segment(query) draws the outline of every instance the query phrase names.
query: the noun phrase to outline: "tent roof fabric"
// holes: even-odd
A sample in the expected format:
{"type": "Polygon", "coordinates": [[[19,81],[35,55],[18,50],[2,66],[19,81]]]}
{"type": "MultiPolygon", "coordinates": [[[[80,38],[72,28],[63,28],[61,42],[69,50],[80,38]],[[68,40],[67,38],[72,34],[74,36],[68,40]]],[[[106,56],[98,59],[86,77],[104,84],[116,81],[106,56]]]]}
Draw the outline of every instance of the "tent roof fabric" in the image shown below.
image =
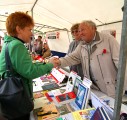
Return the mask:
{"type": "Polygon", "coordinates": [[[80,22],[83,20],[90,20],[94,21],[97,25],[99,25],[112,22],[119,21],[123,19],[122,17],[123,13],[121,9],[123,7],[124,1],[118,0],[95,0],[97,1],[91,0],[45,0],[20,0],[22,1],[16,0],[1,0],[0,3],[0,30],[5,30],[5,22],[8,15],[13,12],[18,11],[28,12],[32,16],[31,11],[33,7],[33,17],[36,24],[35,27],[35,31],[37,32],[39,31],[44,32],[61,29],[68,30],[66,29],[70,30],[70,27],[75,23],[80,22]]]}

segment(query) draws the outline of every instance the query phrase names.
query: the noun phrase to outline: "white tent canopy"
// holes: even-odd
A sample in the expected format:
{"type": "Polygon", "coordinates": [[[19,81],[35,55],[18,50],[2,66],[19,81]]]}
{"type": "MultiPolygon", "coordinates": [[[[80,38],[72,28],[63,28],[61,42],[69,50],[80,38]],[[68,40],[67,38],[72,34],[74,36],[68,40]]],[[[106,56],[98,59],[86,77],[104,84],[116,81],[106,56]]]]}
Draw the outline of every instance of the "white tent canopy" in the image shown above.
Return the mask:
{"type": "Polygon", "coordinates": [[[16,11],[20,11],[27,12],[33,16],[35,23],[39,23],[35,25],[35,30],[43,32],[45,32],[60,29],[69,30],[73,23],[81,22],[83,20],[90,20],[94,21],[97,25],[101,25],[107,23],[121,21],[123,13],[122,13],[121,9],[124,3],[124,1],[120,0],[88,0],[42,0],[1,0],[0,3],[0,30],[5,30],[5,26],[6,16],[7,16],[11,13],[16,11]],[[33,9],[33,15],[32,12],[31,12],[33,9]]]}

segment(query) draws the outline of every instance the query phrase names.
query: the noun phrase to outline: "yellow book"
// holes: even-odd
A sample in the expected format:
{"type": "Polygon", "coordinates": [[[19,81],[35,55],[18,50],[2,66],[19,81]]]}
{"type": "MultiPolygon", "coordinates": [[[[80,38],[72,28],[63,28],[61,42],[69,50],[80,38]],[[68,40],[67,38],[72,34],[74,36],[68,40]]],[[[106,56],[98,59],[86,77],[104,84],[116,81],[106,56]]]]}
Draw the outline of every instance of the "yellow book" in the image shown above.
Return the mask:
{"type": "Polygon", "coordinates": [[[80,110],[73,112],[72,112],[74,119],[75,120],[90,120],[90,119],[93,115],[95,111],[95,108],[90,108],[88,109],[80,110]]]}

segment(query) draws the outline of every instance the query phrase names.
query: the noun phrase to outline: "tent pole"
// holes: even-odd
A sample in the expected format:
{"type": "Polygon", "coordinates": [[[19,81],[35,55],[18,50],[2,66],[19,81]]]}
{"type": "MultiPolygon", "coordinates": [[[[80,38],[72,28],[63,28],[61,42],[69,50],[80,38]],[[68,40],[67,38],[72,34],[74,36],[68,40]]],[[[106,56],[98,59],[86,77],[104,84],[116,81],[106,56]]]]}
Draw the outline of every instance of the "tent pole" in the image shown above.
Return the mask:
{"type": "Polygon", "coordinates": [[[122,20],[118,21],[116,21],[108,23],[100,24],[102,25],[97,25],[97,27],[108,25],[118,23],[122,22],[122,20]]]}
{"type": "MultiPolygon", "coordinates": [[[[32,37],[31,40],[29,44],[29,50],[33,52],[35,52],[35,48],[32,49],[33,46],[32,45],[33,42],[31,44],[31,41],[33,41],[34,41],[34,37],[32,37]]],[[[39,0],[36,0],[31,9],[31,15],[33,19],[33,10],[35,6],[38,1],[39,0]]],[[[32,31],[34,34],[34,29],[32,31]]]]}
{"type": "Polygon", "coordinates": [[[125,9],[124,7],[123,18],[122,27],[121,42],[120,48],[119,63],[118,68],[117,81],[117,85],[115,99],[114,109],[113,120],[118,120],[120,119],[121,103],[122,103],[123,89],[125,76],[126,66],[127,50],[127,0],[124,0],[124,5],[125,9]]]}

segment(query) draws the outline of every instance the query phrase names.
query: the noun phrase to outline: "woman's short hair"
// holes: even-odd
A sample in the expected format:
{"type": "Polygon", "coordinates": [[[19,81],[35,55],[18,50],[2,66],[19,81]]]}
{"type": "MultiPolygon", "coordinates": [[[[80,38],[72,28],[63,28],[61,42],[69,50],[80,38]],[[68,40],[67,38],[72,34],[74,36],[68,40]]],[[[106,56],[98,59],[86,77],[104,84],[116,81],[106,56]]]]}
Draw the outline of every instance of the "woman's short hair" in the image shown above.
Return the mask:
{"type": "Polygon", "coordinates": [[[16,36],[17,35],[16,28],[18,26],[22,29],[26,27],[33,26],[34,26],[34,22],[31,16],[23,12],[17,12],[10,14],[7,19],[6,22],[6,27],[7,31],[10,36],[16,36]]]}
{"type": "Polygon", "coordinates": [[[79,23],[75,23],[77,24],[72,25],[71,30],[70,28],[71,32],[74,30],[78,30],[79,26],[79,23]]]}

